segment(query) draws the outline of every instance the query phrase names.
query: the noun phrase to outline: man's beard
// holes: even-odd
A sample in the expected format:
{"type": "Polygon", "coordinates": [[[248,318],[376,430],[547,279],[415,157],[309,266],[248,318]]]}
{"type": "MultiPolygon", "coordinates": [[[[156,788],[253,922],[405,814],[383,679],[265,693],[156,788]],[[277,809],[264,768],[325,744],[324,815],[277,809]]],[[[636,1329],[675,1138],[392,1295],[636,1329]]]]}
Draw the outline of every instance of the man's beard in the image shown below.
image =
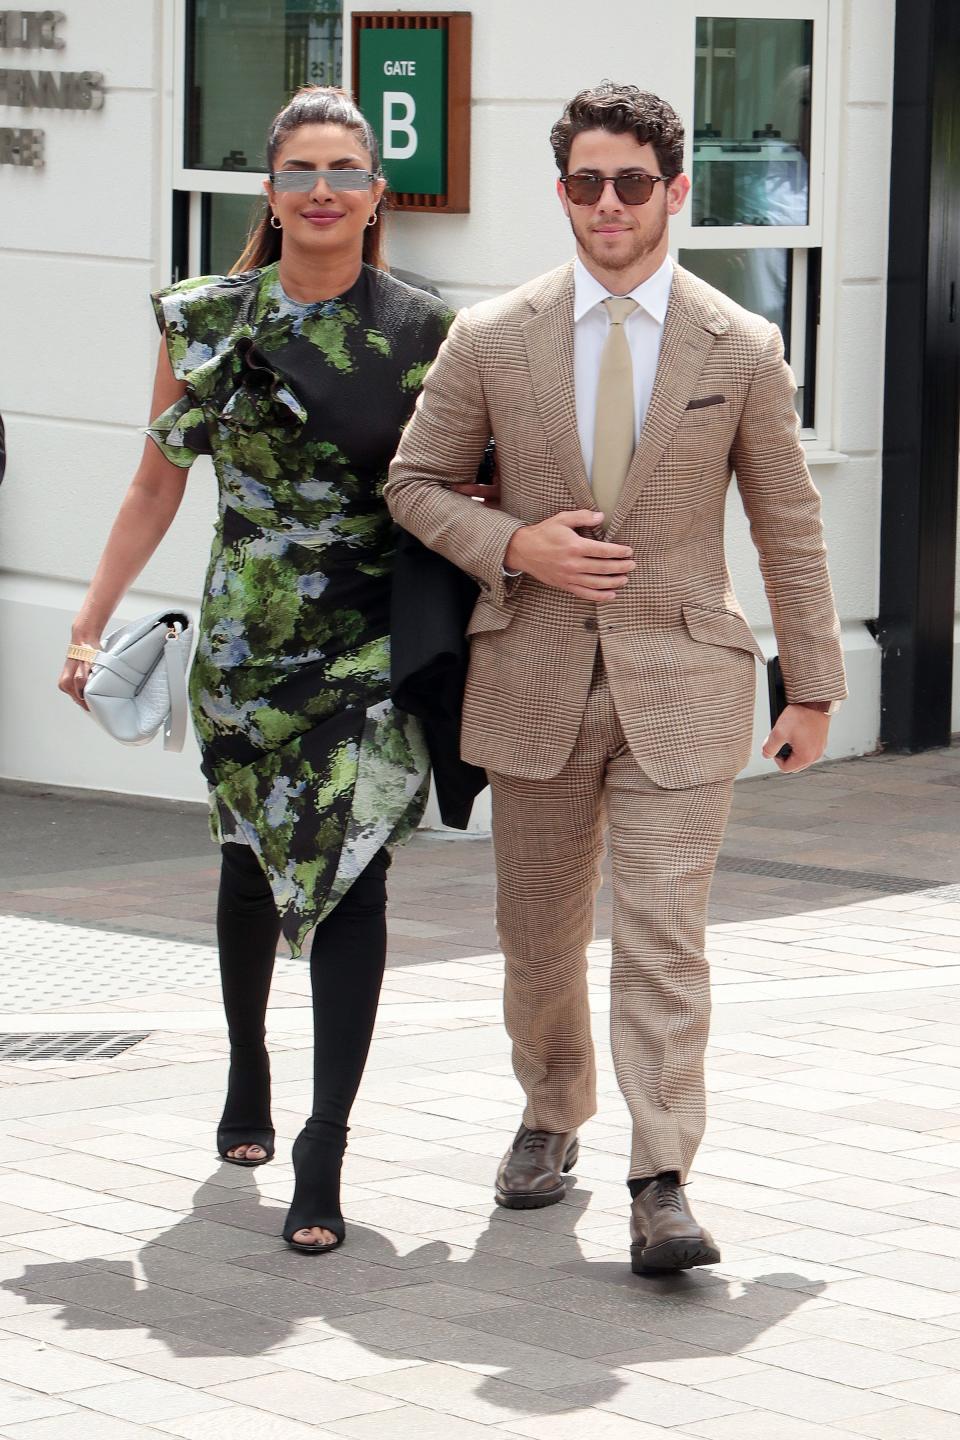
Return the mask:
{"type": "Polygon", "coordinates": [[[579,235],[572,219],[570,221],[576,241],[597,264],[608,271],[615,272],[628,269],[636,265],[660,245],[667,227],[667,216],[664,210],[660,224],[653,234],[642,235],[640,231],[632,231],[634,243],[629,250],[618,253],[601,253],[599,246],[595,248],[593,242],[595,238],[590,230],[585,230],[583,236],[579,235]]]}

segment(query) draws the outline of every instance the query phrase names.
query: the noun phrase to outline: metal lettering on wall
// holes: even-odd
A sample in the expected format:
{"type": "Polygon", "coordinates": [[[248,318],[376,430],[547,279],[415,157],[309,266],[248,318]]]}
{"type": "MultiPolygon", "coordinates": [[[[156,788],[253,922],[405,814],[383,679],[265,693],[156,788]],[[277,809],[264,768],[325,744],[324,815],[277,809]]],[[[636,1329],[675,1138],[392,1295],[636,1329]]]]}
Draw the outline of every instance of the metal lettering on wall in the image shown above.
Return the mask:
{"type": "MultiPolygon", "coordinates": [[[[0,105],[27,110],[71,110],[88,111],[102,108],[105,98],[104,76],[101,72],[87,71],[80,72],[0,68],[0,105]]],[[[57,51],[65,49],[65,42],[58,32],[67,19],[63,12],[52,10],[0,10],[0,50],[57,51]]],[[[41,129],[0,127],[0,164],[39,169],[45,164],[45,132],[41,129]]]]}

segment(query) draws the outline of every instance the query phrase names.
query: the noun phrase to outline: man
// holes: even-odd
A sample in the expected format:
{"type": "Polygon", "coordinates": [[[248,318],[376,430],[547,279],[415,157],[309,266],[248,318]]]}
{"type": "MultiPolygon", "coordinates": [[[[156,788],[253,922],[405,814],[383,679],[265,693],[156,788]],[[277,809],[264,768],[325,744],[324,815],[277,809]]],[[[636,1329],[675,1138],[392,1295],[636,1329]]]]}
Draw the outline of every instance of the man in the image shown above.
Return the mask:
{"type": "Polygon", "coordinates": [[[616,1073],[631,1115],[631,1256],[634,1272],[717,1263],[720,1250],[692,1214],[683,1189],[705,1122],[703,1059],[709,1024],[709,984],[704,952],[705,905],[737,775],[750,753],[758,646],[737,605],[723,553],[724,496],[734,469],[766,585],[790,702],[763,747],[783,771],[799,771],[823,754],[831,709],[845,696],[842,654],[821,532],[819,502],[800,449],[792,380],[778,331],[670,262],[667,224],[687,198],[681,122],[668,104],[634,87],[606,83],[572,100],[550,135],[560,174],[558,193],[577,245],[573,263],[457,316],[402,440],[386,492],[396,521],[476,577],[482,590],[467,631],[472,636],[462,735],[463,758],[487,769],[492,787],[500,936],[506,959],[505,1018],[527,1104],[520,1129],[497,1174],[496,1199],[524,1209],[558,1202],[578,1152],[577,1128],[595,1111],[595,1076],[585,975],[606,819],[612,853],[614,896],[611,1038],[616,1073]],[[497,443],[502,509],[477,505],[449,486],[470,481],[490,433],[497,443]]]}

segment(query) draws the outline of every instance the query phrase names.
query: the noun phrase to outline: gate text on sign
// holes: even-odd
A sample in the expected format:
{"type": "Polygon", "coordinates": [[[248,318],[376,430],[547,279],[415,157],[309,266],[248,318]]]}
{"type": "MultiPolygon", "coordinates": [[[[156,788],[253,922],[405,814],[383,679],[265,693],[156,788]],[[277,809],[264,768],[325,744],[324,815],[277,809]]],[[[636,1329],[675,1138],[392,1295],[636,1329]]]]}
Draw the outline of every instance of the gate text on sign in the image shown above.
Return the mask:
{"type": "Polygon", "coordinates": [[[418,144],[418,136],[413,124],[416,114],[416,104],[414,98],[406,92],[383,91],[383,103],[382,152],[384,160],[399,160],[408,159],[415,155],[418,144]]]}
{"type": "Polygon", "coordinates": [[[379,140],[383,166],[392,194],[392,209],[440,214],[468,213],[470,200],[471,14],[465,11],[388,11],[368,12],[352,11],[353,89],[379,140]]]}

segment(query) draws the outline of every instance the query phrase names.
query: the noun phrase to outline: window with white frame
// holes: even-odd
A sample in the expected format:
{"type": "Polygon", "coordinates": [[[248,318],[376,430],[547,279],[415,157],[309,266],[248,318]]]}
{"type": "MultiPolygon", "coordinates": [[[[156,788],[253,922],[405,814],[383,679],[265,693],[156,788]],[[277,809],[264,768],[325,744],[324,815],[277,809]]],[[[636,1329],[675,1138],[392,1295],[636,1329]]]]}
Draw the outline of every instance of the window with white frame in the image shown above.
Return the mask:
{"type": "Polygon", "coordinates": [[[672,238],[679,262],[750,310],[764,315],[781,329],[788,358],[798,381],[797,405],[805,437],[816,438],[825,407],[816,400],[824,205],[828,0],[774,3],[770,0],[681,0],[693,33],[692,92],[685,113],[688,118],[686,169],[692,181],[690,202],[672,224],[672,238]]]}
{"type": "MultiPolygon", "coordinates": [[[[826,179],[833,163],[826,144],[828,111],[828,29],[836,48],[842,16],[839,0],[670,0],[669,11],[660,13],[656,87],[687,121],[685,168],[692,180],[691,201],[671,223],[671,249],[681,263],[746,307],[778,324],[799,388],[797,401],[805,439],[829,452],[830,386],[823,378],[820,295],[828,299],[832,247],[824,248],[826,179]]],[[[259,202],[265,169],[264,142],[270,119],[298,86],[309,83],[342,83],[343,0],[174,0],[174,274],[225,273],[238,257],[259,202]]]]}
{"type": "Polygon", "coordinates": [[[175,0],[176,47],[183,62],[175,66],[174,123],[174,269],[177,274],[226,273],[241,253],[251,221],[259,211],[266,161],[264,146],[270,120],[297,89],[306,84],[340,84],[342,71],[342,0],[175,0]]]}

